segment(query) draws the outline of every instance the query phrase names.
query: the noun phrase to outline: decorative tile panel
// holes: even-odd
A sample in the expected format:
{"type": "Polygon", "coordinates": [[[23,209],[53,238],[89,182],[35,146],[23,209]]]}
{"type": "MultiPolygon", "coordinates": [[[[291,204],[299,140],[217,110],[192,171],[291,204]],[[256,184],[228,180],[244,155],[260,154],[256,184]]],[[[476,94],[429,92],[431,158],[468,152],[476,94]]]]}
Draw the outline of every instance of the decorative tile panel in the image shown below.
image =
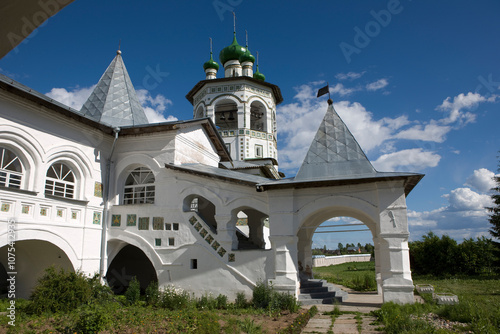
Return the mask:
{"type": "Polygon", "coordinates": [[[103,187],[102,183],[98,182],[95,182],[94,191],[94,196],[102,198],[103,196],[103,187]]]}
{"type": "Polygon", "coordinates": [[[197,221],[197,220],[194,216],[190,218],[189,221],[191,224],[192,225],[194,225],[197,221]]]}
{"type": "Polygon", "coordinates": [[[222,257],[225,255],[226,251],[222,246],[217,253],[222,257]]]}
{"type": "Polygon", "coordinates": [[[138,229],[141,230],[149,230],[149,217],[140,217],[139,220],[138,229]]]}
{"type": "Polygon", "coordinates": [[[93,224],[97,224],[100,225],[101,221],[101,212],[94,212],[93,215],[93,224]]]}
{"type": "Polygon", "coordinates": [[[78,212],[76,211],[72,211],[71,214],[71,219],[75,220],[78,219],[78,212]]]}
{"type": "Polygon", "coordinates": [[[22,214],[29,214],[30,212],[30,206],[28,205],[22,205],[22,214]]]}
{"type": "Polygon", "coordinates": [[[214,238],[209,234],[206,238],[205,240],[210,244],[214,241],[214,238]]]}
{"type": "Polygon", "coordinates": [[[127,214],[127,226],[136,226],[137,219],[137,215],[135,214],[127,214]]]}
{"type": "Polygon", "coordinates": [[[119,227],[121,224],[121,215],[117,214],[118,215],[112,215],[112,219],[111,226],[115,227],[119,227]]]}
{"type": "Polygon", "coordinates": [[[162,217],[153,217],[153,230],[163,230],[164,228],[164,218],[162,217]]]}
{"type": "Polygon", "coordinates": [[[216,252],[219,247],[221,245],[216,241],[214,241],[211,246],[216,252]]]}
{"type": "Polygon", "coordinates": [[[208,232],[207,230],[203,228],[200,232],[200,234],[204,239],[205,237],[208,233],[208,232]]]}
{"type": "Polygon", "coordinates": [[[8,203],[2,203],[0,211],[1,210],[3,212],[9,212],[10,210],[10,204],[8,203]]]}
{"type": "MultiPolygon", "coordinates": [[[[64,213],[64,209],[57,209],[56,212],[56,216],[60,218],[63,218],[64,213]]],[[[95,212],[94,214],[94,219],[95,217],[95,212]]],[[[100,223],[99,221],[98,224],[100,223]]]]}
{"type": "Polygon", "coordinates": [[[40,209],[40,216],[48,216],[48,208],[42,207],[40,209]]]}
{"type": "Polygon", "coordinates": [[[235,254],[233,253],[229,253],[228,256],[228,262],[235,262],[235,254]]]}
{"type": "Polygon", "coordinates": [[[201,231],[199,230],[203,227],[202,226],[198,221],[195,226],[194,224],[194,228],[198,231],[201,231]]]}

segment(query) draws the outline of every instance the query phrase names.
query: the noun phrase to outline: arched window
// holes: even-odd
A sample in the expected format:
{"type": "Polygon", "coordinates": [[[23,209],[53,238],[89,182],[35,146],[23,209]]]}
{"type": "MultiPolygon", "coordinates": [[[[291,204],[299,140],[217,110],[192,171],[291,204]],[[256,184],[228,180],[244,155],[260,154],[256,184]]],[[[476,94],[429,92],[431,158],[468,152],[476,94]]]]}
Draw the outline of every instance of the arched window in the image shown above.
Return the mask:
{"type": "Polygon", "coordinates": [[[22,166],[19,157],[14,153],[6,148],[0,147],[0,186],[7,187],[15,188],[19,189],[21,185],[21,182],[23,174],[22,166]]]}
{"type": "Polygon", "coordinates": [[[139,167],[132,171],[127,178],[125,183],[124,192],[124,204],[133,204],[150,203],[154,203],[155,197],[155,184],[154,186],[155,179],[154,175],[150,169],[143,167],[139,167]]]}
{"type": "Polygon", "coordinates": [[[45,194],[50,195],[68,198],[73,198],[74,196],[76,185],[76,178],[72,169],[63,163],[55,163],[49,167],[46,175],[45,194]]]}

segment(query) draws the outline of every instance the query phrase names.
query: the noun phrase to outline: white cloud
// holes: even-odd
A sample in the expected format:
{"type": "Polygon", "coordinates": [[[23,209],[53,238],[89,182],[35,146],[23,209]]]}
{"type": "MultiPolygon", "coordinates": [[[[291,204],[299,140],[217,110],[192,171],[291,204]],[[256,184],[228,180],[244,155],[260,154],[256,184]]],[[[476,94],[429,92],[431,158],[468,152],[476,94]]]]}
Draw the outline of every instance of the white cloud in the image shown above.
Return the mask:
{"type": "Polygon", "coordinates": [[[350,94],[354,92],[360,90],[357,88],[345,88],[343,84],[339,83],[332,87],[330,87],[330,92],[339,94],[341,96],[345,96],[350,94]]]}
{"type": "Polygon", "coordinates": [[[494,179],[495,173],[484,168],[482,168],[474,171],[472,175],[467,178],[465,185],[473,188],[478,191],[486,193],[496,186],[494,179]]]}
{"type": "MultiPolygon", "coordinates": [[[[469,188],[458,188],[451,191],[450,194],[443,195],[443,197],[447,198],[449,202],[449,209],[457,211],[478,211],[482,213],[486,212],[485,207],[492,205],[491,197],[485,194],[480,194],[474,191],[469,188]]],[[[469,215],[473,215],[473,213],[469,213],[469,215]]]]}
{"type": "Polygon", "coordinates": [[[383,78],[384,79],[381,79],[366,85],[366,89],[369,91],[375,91],[383,88],[387,86],[388,84],[388,83],[387,79],[383,78]]]}
{"type": "Polygon", "coordinates": [[[406,129],[396,134],[394,137],[400,139],[418,140],[425,141],[430,141],[440,143],[444,142],[446,138],[446,134],[452,129],[450,126],[445,126],[437,124],[437,122],[431,120],[431,123],[424,125],[418,124],[408,129],[406,129]]]}
{"type": "MultiPolygon", "coordinates": [[[[172,101],[160,94],[157,94],[154,98],[146,89],[140,89],[136,91],[139,100],[150,123],[154,123],[170,121],[177,121],[176,117],[169,115],[165,117],[164,113],[169,106],[172,105],[172,101]]],[[[45,95],[57,101],[77,110],[80,110],[94,89],[96,85],[92,85],[94,86],[81,88],[79,87],[69,91],[64,88],[54,88],[45,95]]]]}
{"type": "Polygon", "coordinates": [[[70,91],[69,91],[64,88],[52,88],[51,91],[46,94],[49,97],[55,100],[76,110],[80,110],[83,105],[90,95],[94,89],[96,85],[92,85],[94,86],[80,88],[78,87],[70,91]]]}
{"type": "Polygon", "coordinates": [[[350,80],[354,80],[359,78],[365,74],[367,72],[365,71],[361,72],[357,72],[339,73],[335,76],[338,80],[346,80],[346,79],[350,80]]]}
{"type": "Polygon", "coordinates": [[[492,95],[491,97],[487,98],[478,93],[469,92],[466,95],[462,93],[456,96],[452,99],[448,97],[435,109],[440,110],[447,111],[450,113],[440,121],[445,124],[458,123],[460,125],[469,123],[475,121],[476,115],[470,112],[464,112],[463,109],[471,109],[475,107],[480,103],[485,102],[495,102],[497,97],[496,95],[492,95]]]}
{"type": "Polygon", "coordinates": [[[491,171],[483,168],[474,171],[471,176],[467,178],[467,183],[475,186],[479,193],[467,187],[459,187],[442,196],[447,199],[448,204],[432,211],[417,212],[408,210],[408,216],[412,240],[418,240],[424,234],[431,230],[438,235],[446,234],[460,242],[463,238],[492,237],[489,234],[488,211],[484,208],[492,205],[492,200],[490,196],[485,193],[488,189],[488,177],[493,175],[491,171]]]}
{"type": "MultiPolygon", "coordinates": [[[[433,145],[433,151],[425,150],[420,142],[435,143],[445,143],[448,132],[458,129],[459,125],[463,125],[474,117],[462,112],[463,108],[474,105],[478,101],[495,101],[496,97],[485,98],[472,93],[458,95],[455,99],[447,98],[438,109],[457,111],[460,117],[453,118],[447,114],[441,119],[432,119],[425,121],[410,120],[408,116],[402,115],[377,119],[360,102],[352,102],[347,100],[335,102],[334,107],[364,151],[372,156],[378,156],[373,163],[378,170],[385,171],[418,171],[431,167],[436,167],[441,159],[437,146],[433,145]],[[401,140],[414,141],[414,148],[399,149],[401,140]]],[[[279,106],[277,116],[280,145],[280,166],[287,174],[294,173],[301,164],[327,109],[325,99],[316,99],[317,88],[324,82],[317,82],[302,85],[296,88],[297,92],[292,103],[279,106]]],[[[331,92],[343,95],[347,95],[362,88],[346,88],[340,83],[330,88],[331,92]]],[[[379,85],[387,83],[386,79],[381,79],[379,85]]],[[[345,78],[349,75],[338,75],[345,78]]]]}
{"type": "Polygon", "coordinates": [[[373,161],[373,164],[376,169],[380,171],[419,171],[429,167],[433,167],[437,166],[441,158],[441,156],[433,152],[424,151],[420,148],[416,148],[412,149],[408,149],[386,154],[380,156],[377,160],[373,161]]]}
{"type": "Polygon", "coordinates": [[[165,116],[165,112],[168,107],[173,104],[172,101],[167,98],[161,94],[157,94],[154,98],[150,93],[150,92],[144,89],[140,89],[136,91],[139,100],[150,123],[158,123],[170,121],[175,121],[178,119],[171,115],[165,116]]]}

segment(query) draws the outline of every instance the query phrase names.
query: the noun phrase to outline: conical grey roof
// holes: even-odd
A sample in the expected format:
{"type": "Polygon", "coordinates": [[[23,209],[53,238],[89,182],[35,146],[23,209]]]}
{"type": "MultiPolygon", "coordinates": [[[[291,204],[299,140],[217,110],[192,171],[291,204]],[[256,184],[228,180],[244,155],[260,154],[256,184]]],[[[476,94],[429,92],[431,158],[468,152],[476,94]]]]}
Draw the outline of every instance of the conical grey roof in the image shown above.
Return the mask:
{"type": "Polygon", "coordinates": [[[377,173],[357,142],[345,124],[334,109],[333,102],[329,99],[329,105],[326,113],[300,169],[295,177],[295,180],[316,180],[320,179],[346,177],[350,176],[372,174],[377,173]]]}
{"type": "Polygon", "coordinates": [[[149,123],[144,111],[139,102],[136,93],[122,59],[120,50],[106,70],[92,93],[82,107],[80,111],[82,114],[98,122],[107,124],[113,126],[131,126],[149,123]]]}

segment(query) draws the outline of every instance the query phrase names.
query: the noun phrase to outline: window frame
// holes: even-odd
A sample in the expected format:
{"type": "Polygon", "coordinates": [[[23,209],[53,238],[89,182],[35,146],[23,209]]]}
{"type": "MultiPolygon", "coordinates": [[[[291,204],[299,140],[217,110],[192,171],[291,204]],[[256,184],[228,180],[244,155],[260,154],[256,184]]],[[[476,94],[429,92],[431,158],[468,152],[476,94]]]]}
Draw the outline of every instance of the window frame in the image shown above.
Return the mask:
{"type": "Polygon", "coordinates": [[[75,199],[77,191],[77,176],[72,167],[68,164],[62,161],[56,161],[50,165],[45,175],[45,181],[44,194],[47,195],[62,198],[71,199],[75,199]],[[48,175],[53,173],[55,176],[48,175]],[[70,176],[72,180],[69,179],[70,176]]]}
{"type": "Polygon", "coordinates": [[[156,191],[155,184],[156,178],[152,170],[147,167],[140,166],[134,169],[127,175],[123,189],[123,199],[122,203],[125,205],[138,204],[155,204],[156,191]],[[128,184],[131,180],[133,184],[128,184]]]}
{"type": "Polygon", "coordinates": [[[8,188],[21,189],[23,180],[25,175],[24,171],[25,171],[23,164],[18,154],[10,149],[0,145],[0,186],[8,188]],[[8,155],[15,157],[6,162],[5,163],[6,152],[11,153],[8,155]],[[8,168],[10,165],[18,166],[21,171],[20,172],[14,169],[8,168]]]}

